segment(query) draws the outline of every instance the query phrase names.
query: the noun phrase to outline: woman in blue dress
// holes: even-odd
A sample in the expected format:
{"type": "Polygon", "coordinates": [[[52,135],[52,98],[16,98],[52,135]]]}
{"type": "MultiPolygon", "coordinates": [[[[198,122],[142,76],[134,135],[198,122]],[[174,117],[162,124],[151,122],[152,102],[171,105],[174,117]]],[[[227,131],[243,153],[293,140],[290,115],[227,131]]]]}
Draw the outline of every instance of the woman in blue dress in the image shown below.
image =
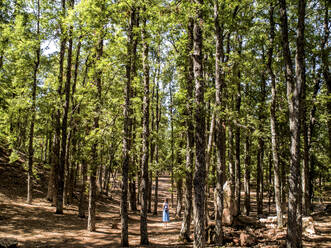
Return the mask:
{"type": "Polygon", "coordinates": [[[165,227],[167,227],[167,223],[169,222],[169,208],[168,199],[166,198],[163,205],[163,222],[165,223],[165,227]]]}

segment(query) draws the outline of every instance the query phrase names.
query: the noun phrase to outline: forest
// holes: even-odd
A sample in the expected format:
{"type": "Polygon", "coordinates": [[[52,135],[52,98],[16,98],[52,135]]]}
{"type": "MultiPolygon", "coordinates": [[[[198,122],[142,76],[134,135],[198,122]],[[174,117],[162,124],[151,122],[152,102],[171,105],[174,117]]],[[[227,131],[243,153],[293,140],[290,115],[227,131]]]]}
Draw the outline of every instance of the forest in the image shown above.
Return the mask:
{"type": "Polygon", "coordinates": [[[204,247],[331,247],[331,99],[329,18],[330,2],[325,0],[31,0],[0,0],[0,247],[204,247]],[[170,212],[170,222],[163,222],[162,215],[170,212]]]}

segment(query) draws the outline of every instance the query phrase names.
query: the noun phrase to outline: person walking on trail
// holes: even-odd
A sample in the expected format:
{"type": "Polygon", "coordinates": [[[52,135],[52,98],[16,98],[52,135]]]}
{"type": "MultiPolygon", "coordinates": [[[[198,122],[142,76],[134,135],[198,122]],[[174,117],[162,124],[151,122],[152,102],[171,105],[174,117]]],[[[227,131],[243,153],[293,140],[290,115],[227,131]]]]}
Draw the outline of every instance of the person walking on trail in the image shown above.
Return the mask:
{"type": "Polygon", "coordinates": [[[165,225],[166,228],[167,226],[168,221],[169,223],[169,208],[168,199],[166,198],[163,204],[163,221],[165,225]]]}

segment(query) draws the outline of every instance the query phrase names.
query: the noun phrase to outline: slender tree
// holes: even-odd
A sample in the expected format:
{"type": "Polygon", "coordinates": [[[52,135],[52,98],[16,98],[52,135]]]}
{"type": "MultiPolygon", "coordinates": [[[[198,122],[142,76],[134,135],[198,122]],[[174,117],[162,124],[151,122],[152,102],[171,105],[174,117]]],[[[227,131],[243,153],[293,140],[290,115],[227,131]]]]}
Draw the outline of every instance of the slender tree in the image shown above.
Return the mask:
{"type": "MultiPolygon", "coordinates": [[[[91,152],[92,152],[92,160],[90,165],[89,186],[89,192],[88,213],[88,217],[87,230],[93,233],[96,229],[95,224],[96,200],[97,202],[96,195],[96,176],[98,164],[98,152],[97,154],[98,145],[97,140],[93,141],[91,152]]],[[[97,102],[94,110],[95,114],[93,122],[93,129],[98,131],[99,126],[100,112],[102,101],[101,96],[102,98],[102,73],[101,69],[97,67],[95,74],[95,78],[96,90],[97,90],[96,95],[97,102]]],[[[96,58],[95,67],[97,64],[101,60],[103,53],[103,46],[104,42],[103,37],[103,31],[102,27],[98,34],[99,37],[96,43],[96,58]]],[[[101,11],[103,11],[104,6],[101,6],[101,11]]]]}
{"type": "Polygon", "coordinates": [[[29,147],[28,152],[29,150],[28,163],[28,176],[27,197],[27,201],[30,205],[32,202],[32,174],[34,149],[33,146],[34,134],[34,130],[36,115],[36,99],[37,79],[40,62],[41,51],[40,44],[40,0],[37,0],[37,19],[36,36],[37,40],[36,51],[35,49],[36,56],[34,64],[33,75],[32,96],[32,107],[31,105],[32,112],[32,116],[30,124],[29,143],[29,147]]]}
{"type": "Polygon", "coordinates": [[[129,246],[128,235],[128,208],[127,204],[128,184],[128,177],[130,157],[130,140],[129,140],[131,136],[130,131],[130,114],[131,108],[130,104],[131,88],[131,74],[133,54],[133,29],[135,21],[136,10],[134,6],[130,11],[130,18],[128,26],[128,38],[127,47],[126,82],[126,86],[124,90],[125,99],[124,116],[124,126],[123,149],[122,179],[121,207],[121,230],[122,228],[121,237],[121,244],[124,248],[129,246]]]}
{"type": "MultiPolygon", "coordinates": [[[[56,132],[55,133],[56,137],[55,138],[55,149],[54,147],[55,152],[54,156],[57,158],[55,158],[56,192],[56,214],[63,214],[63,196],[64,180],[63,182],[64,176],[64,157],[63,157],[64,153],[62,148],[66,146],[61,146],[61,142],[67,138],[62,135],[62,141],[61,139],[61,126],[63,130],[63,123],[61,124],[61,116],[60,109],[58,108],[55,115],[56,120],[55,127],[56,132]]],[[[62,94],[64,63],[65,50],[66,46],[67,38],[66,38],[64,26],[61,19],[60,24],[60,45],[59,62],[58,85],[58,94],[60,98],[62,98],[62,94]]],[[[66,1],[62,0],[61,3],[62,6],[61,17],[64,18],[66,14],[66,1]]],[[[63,119],[67,119],[67,115],[63,115],[63,119]]],[[[70,84],[69,87],[70,90],[70,84]]]]}
{"type": "Polygon", "coordinates": [[[286,0],[279,0],[280,7],[280,18],[281,22],[283,55],[285,66],[285,76],[287,84],[287,93],[289,113],[289,119],[291,138],[291,146],[290,151],[291,155],[290,164],[289,187],[288,214],[287,241],[287,247],[302,247],[302,236],[301,231],[302,227],[301,218],[298,214],[300,206],[301,199],[299,191],[300,191],[300,137],[299,133],[300,99],[300,91],[302,88],[302,78],[300,75],[302,70],[300,61],[303,56],[303,44],[298,40],[303,38],[302,27],[304,21],[305,5],[305,0],[298,0],[299,5],[298,8],[299,13],[298,24],[298,30],[297,43],[300,47],[297,48],[297,54],[296,59],[297,65],[296,70],[299,76],[295,82],[289,46],[287,13],[286,0]]]}
{"type": "Polygon", "coordinates": [[[217,151],[216,178],[216,211],[215,215],[216,225],[216,235],[215,240],[218,245],[222,245],[223,241],[222,216],[223,214],[223,187],[225,175],[225,128],[224,119],[221,117],[225,108],[224,107],[224,102],[223,100],[225,84],[224,77],[224,72],[220,62],[224,62],[223,39],[223,24],[220,23],[219,8],[219,1],[215,0],[214,5],[214,17],[215,33],[216,45],[215,68],[215,76],[216,96],[215,94],[216,115],[215,142],[217,151]]]}
{"type": "Polygon", "coordinates": [[[149,109],[150,105],[149,92],[149,68],[148,53],[149,49],[147,29],[146,25],[147,21],[146,5],[144,5],[143,10],[144,15],[142,19],[143,19],[142,35],[143,53],[143,73],[144,77],[143,82],[144,89],[143,108],[143,129],[142,164],[141,175],[142,179],[141,186],[141,192],[142,196],[140,218],[140,245],[149,245],[147,226],[147,217],[148,185],[149,181],[148,174],[148,169],[149,147],[149,109]]]}
{"type": "Polygon", "coordinates": [[[274,43],[275,32],[274,11],[274,6],[271,2],[269,13],[270,31],[269,37],[270,41],[270,46],[268,50],[268,55],[267,68],[269,75],[271,79],[271,94],[270,117],[271,133],[272,151],[274,174],[274,187],[276,208],[277,218],[277,224],[280,229],[283,225],[283,217],[281,198],[281,181],[280,179],[281,175],[279,163],[278,146],[278,134],[277,130],[276,107],[276,81],[272,66],[273,51],[274,43]]]}
{"type": "Polygon", "coordinates": [[[205,155],[205,114],[204,97],[205,85],[203,77],[203,30],[202,26],[204,18],[203,13],[203,8],[204,0],[196,0],[197,8],[197,12],[194,20],[193,37],[193,65],[195,88],[195,106],[194,110],[195,132],[195,143],[196,141],[195,154],[196,158],[195,163],[195,171],[193,181],[194,199],[193,203],[194,219],[194,247],[198,248],[201,247],[205,247],[205,227],[204,223],[205,205],[205,190],[204,192],[206,178],[205,155]]]}
{"type": "Polygon", "coordinates": [[[194,147],[194,136],[193,113],[192,103],[193,97],[193,82],[194,78],[193,69],[193,58],[192,54],[193,48],[193,28],[194,24],[193,22],[193,18],[189,18],[187,30],[188,34],[188,41],[186,51],[187,51],[186,64],[186,88],[187,92],[186,117],[186,163],[185,187],[186,187],[184,202],[185,209],[184,212],[182,225],[180,233],[180,239],[187,241],[191,241],[190,236],[190,230],[192,210],[192,194],[193,166],[194,160],[193,162],[194,155],[193,151],[194,147]]]}

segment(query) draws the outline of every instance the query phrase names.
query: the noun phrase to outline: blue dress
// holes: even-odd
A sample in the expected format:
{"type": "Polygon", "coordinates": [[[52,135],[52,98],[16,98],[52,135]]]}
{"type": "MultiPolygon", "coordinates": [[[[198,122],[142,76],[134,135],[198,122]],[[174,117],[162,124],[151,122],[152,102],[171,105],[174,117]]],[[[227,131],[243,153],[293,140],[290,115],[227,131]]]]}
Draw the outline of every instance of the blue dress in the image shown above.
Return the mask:
{"type": "Polygon", "coordinates": [[[163,207],[163,222],[169,222],[169,208],[168,203],[165,203],[163,207]]]}

